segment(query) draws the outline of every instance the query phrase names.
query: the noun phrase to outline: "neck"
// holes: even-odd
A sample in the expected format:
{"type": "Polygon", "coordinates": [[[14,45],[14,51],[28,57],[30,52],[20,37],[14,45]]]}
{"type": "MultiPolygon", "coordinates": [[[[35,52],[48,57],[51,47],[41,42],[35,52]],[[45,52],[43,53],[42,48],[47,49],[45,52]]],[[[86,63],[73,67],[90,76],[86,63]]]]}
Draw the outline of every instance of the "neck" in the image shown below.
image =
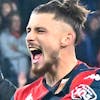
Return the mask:
{"type": "Polygon", "coordinates": [[[73,49],[66,50],[69,52],[63,52],[63,50],[60,54],[59,59],[59,64],[57,66],[53,65],[52,68],[53,69],[45,74],[46,83],[50,86],[52,87],[53,86],[66,75],[71,72],[73,68],[77,65],[77,60],[75,54],[75,50],[74,49],[73,49]]]}

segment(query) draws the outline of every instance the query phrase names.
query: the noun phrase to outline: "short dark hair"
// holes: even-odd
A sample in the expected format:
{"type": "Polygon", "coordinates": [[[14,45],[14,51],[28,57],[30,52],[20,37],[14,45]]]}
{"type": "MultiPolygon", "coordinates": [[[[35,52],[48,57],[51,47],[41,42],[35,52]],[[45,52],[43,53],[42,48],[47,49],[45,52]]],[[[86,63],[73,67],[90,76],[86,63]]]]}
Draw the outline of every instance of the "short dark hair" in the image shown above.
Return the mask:
{"type": "Polygon", "coordinates": [[[87,15],[89,11],[85,9],[86,8],[81,5],[79,5],[79,1],[75,0],[67,0],[63,2],[60,1],[62,0],[58,1],[60,0],[53,0],[49,2],[41,5],[37,7],[33,10],[33,14],[34,12],[37,13],[50,13],[55,14],[55,15],[54,19],[59,20],[61,20],[65,22],[66,23],[70,24],[74,30],[76,34],[76,39],[75,43],[77,43],[81,35],[80,32],[81,30],[84,26],[84,24],[86,20],[87,15]]]}

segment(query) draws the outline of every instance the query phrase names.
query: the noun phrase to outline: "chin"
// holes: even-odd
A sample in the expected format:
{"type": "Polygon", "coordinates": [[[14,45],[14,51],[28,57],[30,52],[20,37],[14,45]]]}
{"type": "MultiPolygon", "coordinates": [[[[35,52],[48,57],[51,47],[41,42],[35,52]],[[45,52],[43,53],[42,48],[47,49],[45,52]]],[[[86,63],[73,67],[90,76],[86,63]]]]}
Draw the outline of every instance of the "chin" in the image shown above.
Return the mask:
{"type": "Polygon", "coordinates": [[[52,66],[52,64],[48,62],[49,63],[46,63],[42,66],[33,66],[32,71],[35,75],[39,77],[44,75],[46,73],[50,71],[52,66]]]}

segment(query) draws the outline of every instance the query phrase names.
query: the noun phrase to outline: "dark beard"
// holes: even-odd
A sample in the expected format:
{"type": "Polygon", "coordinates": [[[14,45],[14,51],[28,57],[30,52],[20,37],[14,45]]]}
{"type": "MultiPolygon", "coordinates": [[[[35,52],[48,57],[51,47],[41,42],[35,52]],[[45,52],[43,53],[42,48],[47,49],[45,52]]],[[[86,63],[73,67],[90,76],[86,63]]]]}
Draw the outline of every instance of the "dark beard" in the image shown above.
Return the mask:
{"type": "Polygon", "coordinates": [[[41,69],[37,69],[35,68],[32,72],[38,77],[42,76],[47,72],[51,70],[51,66],[54,64],[48,62],[46,63],[45,63],[43,67],[41,69]]]}
{"type": "Polygon", "coordinates": [[[57,66],[59,61],[58,54],[58,52],[57,51],[53,51],[50,55],[49,53],[49,58],[51,58],[47,61],[45,61],[45,62],[41,68],[39,69],[38,70],[38,66],[37,64],[33,70],[33,72],[36,76],[41,77],[39,76],[44,76],[45,73],[50,72],[52,73],[53,71],[52,70],[52,66],[57,66]]]}
{"type": "Polygon", "coordinates": [[[51,59],[52,57],[51,61],[46,61],[46,62],[39,70],[38,67],[34,68],[33,71],[34,74],[39,77],[42,76],[44,76],[45,73],[50,72],[54,72],[52,71],[52,67],[53,65],[57,66],[58,64],[58,60],[55,56],[54,58],[54,55],[51,55],[51,59]]]}

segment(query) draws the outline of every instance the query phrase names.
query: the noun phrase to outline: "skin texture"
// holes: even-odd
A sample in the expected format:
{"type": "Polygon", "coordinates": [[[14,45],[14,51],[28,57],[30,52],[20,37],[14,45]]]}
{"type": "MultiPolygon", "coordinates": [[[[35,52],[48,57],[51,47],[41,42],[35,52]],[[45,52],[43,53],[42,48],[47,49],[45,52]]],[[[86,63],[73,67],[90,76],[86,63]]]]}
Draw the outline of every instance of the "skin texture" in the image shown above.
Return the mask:
{"type": "MultiPolygon", "coordinates": [[[[27,30],[27,34],[26,39],[27,46],[29,50],[30,51],[30,47],[33,48],[41,48],[42,52],[42,55],[38,63],[32,63],[32,69],[35,74],[40,76],[43,75],[45,76],[46,82],[48,85],[52,87],[53,86],[62,78],[67,74],[74,68],[77,63],[77,60],[75,55],[75,51],[74,44],[76,36],[74,31],[72,27],[68,24],[62,21],[63,20],[58,20],[54,19],[55,14],[45,13],[32,13],[28,24],[26,30],[27,30]]],[[[33,55],[32,57],[31,51],[30,53],[31,55],[31,60],[33,60],[33,55]]]]}

